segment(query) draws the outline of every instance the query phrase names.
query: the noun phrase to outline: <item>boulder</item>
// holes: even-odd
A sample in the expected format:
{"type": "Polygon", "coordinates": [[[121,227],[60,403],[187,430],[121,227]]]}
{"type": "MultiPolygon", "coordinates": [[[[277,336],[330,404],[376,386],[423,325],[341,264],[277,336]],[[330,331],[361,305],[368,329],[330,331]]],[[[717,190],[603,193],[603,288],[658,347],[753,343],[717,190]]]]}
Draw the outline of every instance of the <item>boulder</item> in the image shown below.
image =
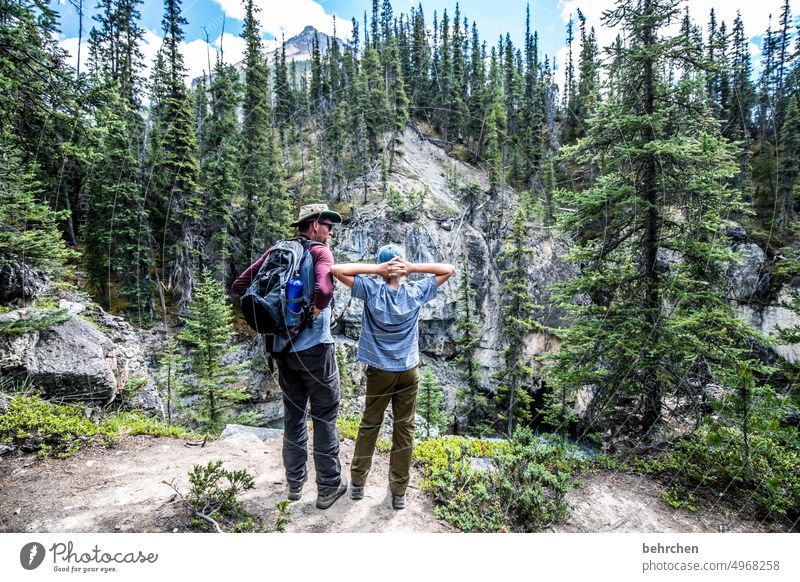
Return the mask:
{"type": "Polygon", "coordinates": [[[22,263],[11,262],[5,263],[0,260],[0,303],[28,302],[45,293],[49,287],[48,278],[45,272],[22,263]]]}
{"type": "Polygon", "coordinates": [[[274,438],[282,437],[284,431],[280,429],[263,428],[234,424],[227,424],[220,438],[225,439],[254,436],[263,441],[274,438]]]}
{"type": "Polygon", "coordinates": [[[731,297],[740,302],[749,303],[766,282],[767,276],[763,270],[766,256],[763,250],[755,243],[737,242],[732,245],[732,250],[737,253],[738,259],[729,269],[727,274],[730,281],[731,291],[731,297]]]}
{"type": "MultiPolygon", "coordinates": [[[[74,316],[68,321],[43,331],[33,331],[18,335],[6,334],[0,335],[0,370],[2,374],[29,378],[31,384],[49,398],[70,401],[80,401],[102,404],[106,404],[114,400],[122,387],[114,373],[118,366],[113,342],[84,320],[74,316]]],[[[40,310],[19,310],[8,313],[4,317],[21,317],[40,310]]]]}
{"type": "MultiPolygon", "coordinates": [[[[163,401],[152,378],[137,334],[131,325],[121,318],[108,314],[96,305],[61,299],[59,307],[67,310],[72,317],[69,321],[45,330],[28,332],[20,335],[0,335],[0,373],[28,378],[33,386],[42,392],[45,397],[68,401],[80,401],[104,405],[117,399],[123,392],[128,404],[154,414],[164,415],[163,401]]],[[[37,309],[21,309],[1,315],[5,319],[13,319],[36,313],[37,309]]]]}

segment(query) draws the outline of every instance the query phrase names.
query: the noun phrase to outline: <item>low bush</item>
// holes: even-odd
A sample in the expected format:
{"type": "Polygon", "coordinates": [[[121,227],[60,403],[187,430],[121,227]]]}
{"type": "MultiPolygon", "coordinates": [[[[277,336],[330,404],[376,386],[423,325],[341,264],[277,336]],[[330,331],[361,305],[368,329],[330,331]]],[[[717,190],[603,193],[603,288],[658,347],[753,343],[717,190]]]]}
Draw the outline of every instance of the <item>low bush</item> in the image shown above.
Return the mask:
{"type": "MultiPolygon", "coordinates": [[[[361,415],[353,416],[339,415],[336,422],[340,441],[346,438],[356,440],[361,420],[361,415]]],[[[386,439],[379,438],[376,443],[376,447],[379,452],[386,453],[391,452],[391,441],[386,439]]]]}
{"type": "Polygon", "coordinates": [[[5,414],[0,415],[0,443],[16,446],[26,452],[35,452],[42,456],[52,456],[58,458],[67,458],[85,445],[98,440],[106,445],[111,444],[115,436],[113,429],[107,425],[87,418],[83,407],[53,404],[32,396],[15,396],[9,403],[5,414]]]}
{"type": "Polygon", "coordinates": [[[566,496],[570,489],[571,459],[565,457],[563,449],[543,442],[528,429],[517,429],[511,442],[491,442],[453,437],[432,440],[420,444],[415,451],[415,458],[421,462],[426,478],[422,488],[432,495],[437,503],[435,513],[463,531],[472,532],[531,532],[565,518],[568,512],[566,496]],[[470,459],[481,458],[484,468],[475,467],[470,459]]]}
{"type": "Polygon", "coordinates": [[[696,483],[720,490],[732,488],[751,497],[767,510],[782,516],[797,516],[800,512],[800,457],[795,443],[784,441],[772,435],[755,433],[749,436],[746,454],[744,439],[736,428],[717,424],[701,427],[691,438],[684,441],[665,459],[665,465],[696,483]]]}
{"type": "Polygon", "coordinates": [[[157,437],[170,437],[196,440],[201,437],[180,426],[170,425],[137,411],[119,411],[107,416],[94,419],[87,418],[85,406],[66,404],[54,404],[29,395],[16,395],[8,399],[4,413],[0,413],[0,443],[16,447],[25,452],[35,453],[44,457],[67,458],[86,445],[98,442],[105,446],[111,445],[117,438],[127,435],[147,435],[157,437]]]}

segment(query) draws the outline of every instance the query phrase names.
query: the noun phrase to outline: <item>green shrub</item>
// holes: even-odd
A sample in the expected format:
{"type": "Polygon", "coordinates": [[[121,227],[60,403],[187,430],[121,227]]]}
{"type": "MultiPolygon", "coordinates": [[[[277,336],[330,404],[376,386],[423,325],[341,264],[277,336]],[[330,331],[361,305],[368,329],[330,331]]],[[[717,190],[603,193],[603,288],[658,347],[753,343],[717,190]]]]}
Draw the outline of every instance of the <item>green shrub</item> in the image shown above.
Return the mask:
{"type": "Polygon", "coordinates": [[[83,407],[52,404],[31,396],[17,396],[10,400],[6,414],[0,415],[0,443],[14,445],[27,452],[35,452],[42,456],[52,456],[58,458],[68,458],[83,446],[98,440],[106,445],[110,445],[116,433],[107,425],[86,418],[83,407]]]}
{"type": "MultiPolygon", "coordinates": [[[[336,422],[340,441],[346,438],[353,440],[357,438],[361,420],[361,416],[345,416],[339,415],[336,422]]],[[[376,447],[379,452],[386,453],[390,452],[392,444],[390,440],[379,438],[376,443],[376,447]]]]}
{"type": "Polygon", "coordinates": [[[190,491],[185,501],[195,516],[191,526],[203,530],[216,523],[221,528],[227,527],[231,531],[243,532],[250,531],[259,531],[262,527],[257,517],[250,514],[246,511],[243,504],[238,498],[240,494],[255,488],[254,478],[245,470],[228,471],[222,467],[222,460],[211,461],[205,466],[195,465],[189,474],[190,491]]]}
{"type": "Polygon", "coordinates": [[[688,492],[684,486],[678,483],[674,483],[666,490],[662,491],[661,496],[662,498],[667,504],[676,509],[685,508],[691,511],[696,511],[697,507],[694,495],[688,492]]]}
{"type": "Polygon", "coordinates": [[[26,452],[33,452],[46,457],[67,458],[84,446],[94,442],[109,446],[119,437],[127,435],[148,435],[156,437],[170,437],[197,440],[199,436],[180,426],[168,425],[139,411],[120,411],[98,420],[87,419],[84,406],[50,403],[33,396],[18,395],[10,399],[7,412],[0,415],[0,443],[15,446],[26,452]]]}
{"type": "Polygon", "coordinates": [[[426,477],[422,489],[431,493],[438,504],[434,513],[463,531],[494,532],[530,532],[566,517],[568,510],[566,495],[570,488],[569,464],[558,447],[541,442],[529,429],[523,428],[516,431],[511,442],[489,442],[453,437],[431,440],[420,444],[414,456],[422,462],[426,477]],[[489,471],[471,467],[470,457],[486,457],[492,467],[489,471]]]}
{"type": "Polygon", "coordinates": [[[800,507],[800,456],[796,447],[791,442],[783,441],[775,435],[759,433],[751,434],[748,440],[748,455],[739,429],[718,424],[702,427],[689,439],[681,443],[665,460],[665,465],[697,483],[721,490],[732,487],[752,497],[767,510],[780,515],[796,515],[800,507]]]}
{"type": "Polygon", "coordinates": [[[199,440],[201,436],[183,427],[176,425],[171,425],[137,411],[121,411],[110,416],[105,422],[106,426],[110,428],[113,433],[120,436],[127,435],[133,436],[140,435],[146,435],[156,437],[170,437],[191,440],[199,440]]]}
{"type": "Polygon", "coordinates": [[[18,335],[33,331],[39,331],[50,328],[70,320],[71,318],[67,309],[49,309],[41,312],[23,316],[16,320],[0,322],[0,333],[18,335]]]}

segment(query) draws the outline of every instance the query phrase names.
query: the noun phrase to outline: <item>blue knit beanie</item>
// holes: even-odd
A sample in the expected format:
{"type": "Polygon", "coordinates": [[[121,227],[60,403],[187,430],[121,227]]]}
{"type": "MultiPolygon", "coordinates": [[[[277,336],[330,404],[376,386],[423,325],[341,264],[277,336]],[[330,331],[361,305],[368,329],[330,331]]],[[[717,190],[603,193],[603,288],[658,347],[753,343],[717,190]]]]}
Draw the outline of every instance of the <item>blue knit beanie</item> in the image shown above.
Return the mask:
{"type": "Polygon", "coordinates": [[[385,245],[378,250],[377,257],[377,263],[379,264],[387,262],[397,256],[398,256],[402,259],[406,258],[403,252],[397,245],[389,244],[385,245]]]}

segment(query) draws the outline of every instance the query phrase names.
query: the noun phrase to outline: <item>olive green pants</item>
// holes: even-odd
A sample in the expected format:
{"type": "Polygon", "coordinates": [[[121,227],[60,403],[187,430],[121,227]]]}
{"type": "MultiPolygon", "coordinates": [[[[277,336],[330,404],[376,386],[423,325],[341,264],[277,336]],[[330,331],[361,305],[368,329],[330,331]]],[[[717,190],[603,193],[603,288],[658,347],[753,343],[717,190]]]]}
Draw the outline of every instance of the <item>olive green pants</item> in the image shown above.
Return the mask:
{"type": "Polygon", "coordinates": [[[387,405],[392,402],[393,420],[392,447],[390,457],[389,483],[392,495],[403,495],[408,485],[412,454],[415,423],[416,399],[418,389],[419,375],[418,367],[402,372],[393,372],[385,371],[369,366],[366,371],[367,385],[364,411],[356,441],[351,470],[352,485],[361,486],[365,484],[372,462],[373,455],[387,405]]]}

